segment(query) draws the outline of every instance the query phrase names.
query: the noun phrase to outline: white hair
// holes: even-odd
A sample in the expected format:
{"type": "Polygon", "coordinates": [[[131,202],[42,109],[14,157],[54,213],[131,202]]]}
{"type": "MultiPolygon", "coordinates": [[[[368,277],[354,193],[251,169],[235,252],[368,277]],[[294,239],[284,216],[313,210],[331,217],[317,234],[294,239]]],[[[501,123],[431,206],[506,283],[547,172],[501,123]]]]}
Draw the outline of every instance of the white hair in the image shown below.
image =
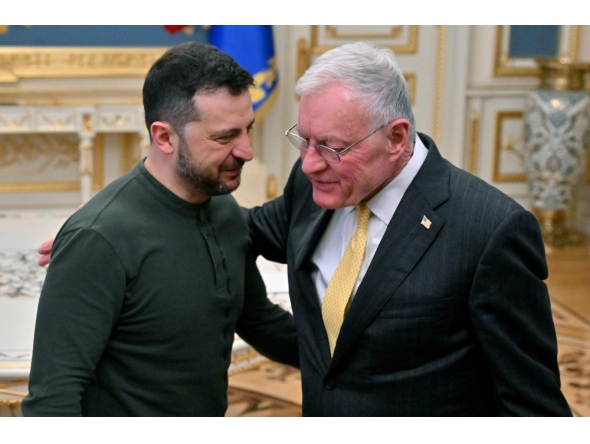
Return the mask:
{"type": "Polygon", "coordinates": [[[412,146],[416,137],[415,122],[407,83],[397,64],[394,53],[390,49],[378,48],[363,42],[357,42],[340,46],[326,52],[316,59],[312,65],[298,81],[296,87],[296,93],[301,96],[320,92],[328,86],[334,83],[340,83],[350,89],[354,98],[368,115],[374,125],[375,129],[394,120],[401,118],[408,119],[410,126],[409,141],[412,146]]]}

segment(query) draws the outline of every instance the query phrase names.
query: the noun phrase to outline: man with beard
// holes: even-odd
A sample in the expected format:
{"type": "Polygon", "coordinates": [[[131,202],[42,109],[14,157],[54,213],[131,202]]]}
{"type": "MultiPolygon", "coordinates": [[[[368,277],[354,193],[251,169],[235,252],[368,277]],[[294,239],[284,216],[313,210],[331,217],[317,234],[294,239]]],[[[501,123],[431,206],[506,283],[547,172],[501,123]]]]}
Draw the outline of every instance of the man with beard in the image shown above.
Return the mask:
{"type": "Polygon", "coordinates": [[[292,316],[267,300],[265,288],[252,256],[247,228],[235,201],[229,194],[239,186],[242,166],[253,157],[248,135],[255,120],[248,88],[253,84],[252,76],[227,55],[210,46],[192,42],[173,47],[155,62],[147,75],[143,90],[145,117],[151,140],[149,155],[128,174],[108,185],[65,223],[54,242],[52,259],[40,298],[36,326],[28,396],[21,403],[24,415],[147,416],[221,416],[227,408],[227,374],[235,332],[270,359],[298,366],[297,340],[292,316]]]}

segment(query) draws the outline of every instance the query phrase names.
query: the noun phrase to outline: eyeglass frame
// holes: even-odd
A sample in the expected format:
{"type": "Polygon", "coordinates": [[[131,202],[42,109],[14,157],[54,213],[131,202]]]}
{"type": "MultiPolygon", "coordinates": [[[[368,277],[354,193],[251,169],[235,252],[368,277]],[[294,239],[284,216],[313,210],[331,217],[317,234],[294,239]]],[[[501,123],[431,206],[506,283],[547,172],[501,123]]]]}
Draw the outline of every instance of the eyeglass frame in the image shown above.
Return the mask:
{"type": "Polygon", "coordinates": [[[307,144],[307,148],[305,148],[305,152],[312,145],[318,152],[322,158],[328,162],[336,164],[340,162],[340,156],[344,154],[352,148],[369,137],[381,130],[391,122],[389,122],[379,127],[370,133],[351,145],[338,151],[332,148],[322,144],[311,145],[309,141],[298,135],[291,132],[298,124],[296,123],[285,132],[285,135],[294,147],[301,151],[302,151],[302,147],[297,147],[291,140],[288,135],[291,135],[299,139],[307,144]],[[318,150],[318,147],[329,151],[336,155],[337,161],[333,162],[331,161],[323,155],[321,150],[318,150]]]}

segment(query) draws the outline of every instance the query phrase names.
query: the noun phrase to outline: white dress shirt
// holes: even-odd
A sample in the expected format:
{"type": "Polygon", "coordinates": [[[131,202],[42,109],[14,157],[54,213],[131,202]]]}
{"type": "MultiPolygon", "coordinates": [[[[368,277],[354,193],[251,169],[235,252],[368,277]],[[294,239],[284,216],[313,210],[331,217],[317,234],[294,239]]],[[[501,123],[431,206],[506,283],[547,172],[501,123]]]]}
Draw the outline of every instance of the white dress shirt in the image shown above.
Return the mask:
{"type": "MultiPolygon", "coordinates": [[[[390,221],[407,189],[422,165],[429,151],[417,136],[413,155],[408,163],[399,174],[383,189],[370,200],[365,203],[371,211],[371,216],[369,220],[367,242],[364,256],[359,274],[352,293],[351,299],[356,292],[367,270],[390,221]]],[[[322,304],[328,284],[344,254],[352,235],[357,227],[357,213],[354,205],[335,210],[326,229],[321,238],[313,254],[312,259],[317,268],[312,275],[321,305],[322,304]]]]}

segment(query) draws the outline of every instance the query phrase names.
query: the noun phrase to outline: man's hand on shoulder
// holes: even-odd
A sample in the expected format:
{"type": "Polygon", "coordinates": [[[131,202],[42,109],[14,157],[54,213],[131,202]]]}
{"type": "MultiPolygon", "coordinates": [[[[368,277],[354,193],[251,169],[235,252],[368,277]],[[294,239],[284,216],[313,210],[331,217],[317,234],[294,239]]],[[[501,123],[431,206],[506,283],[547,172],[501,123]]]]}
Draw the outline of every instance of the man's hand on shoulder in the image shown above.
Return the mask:
{"type": "MultiPolygon", "coordinates": [[[[43,242],[38,248],[38,253],[42,256],[38,260],[38,265],[44,267],[48,265],[50,261],[51,253],[55,239],[55,236],[43,242]]],[[[79,205],[78,209],[82,208],[84,205],[79,205]]]]}
{"type": "Polygon", "coordinates": [[[41,256],[38,260],[38,264],[41,266],[45,266],[49,264],[52,249],[55,238],[50,238],[42,243],[39,247],[38,251],[41,256]]]}

